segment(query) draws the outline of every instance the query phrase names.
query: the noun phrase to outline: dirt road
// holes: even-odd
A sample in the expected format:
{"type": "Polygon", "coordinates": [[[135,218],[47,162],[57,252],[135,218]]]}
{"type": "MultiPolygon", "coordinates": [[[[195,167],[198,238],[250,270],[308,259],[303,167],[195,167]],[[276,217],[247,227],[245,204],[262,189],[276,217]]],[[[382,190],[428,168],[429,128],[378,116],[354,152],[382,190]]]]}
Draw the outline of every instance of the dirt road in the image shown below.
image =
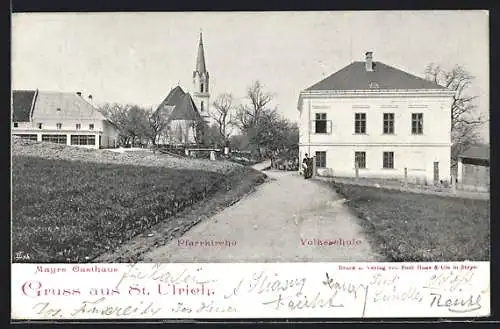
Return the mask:
{"type": "Polygon", "coordinates": [[[382,257],[373,251],[360,225],[360,220],[350,213],[338,195],[327,186],[319,182],[304,179],[296,172],[268,171],[267,173],[273,180],[260,186],[256,191],[208,220],[202,222],[177,239],[144,255],[143,261],[150,262],[265,262],[326,261],[338,262],[349,261],[383,261],[382,257]]]}

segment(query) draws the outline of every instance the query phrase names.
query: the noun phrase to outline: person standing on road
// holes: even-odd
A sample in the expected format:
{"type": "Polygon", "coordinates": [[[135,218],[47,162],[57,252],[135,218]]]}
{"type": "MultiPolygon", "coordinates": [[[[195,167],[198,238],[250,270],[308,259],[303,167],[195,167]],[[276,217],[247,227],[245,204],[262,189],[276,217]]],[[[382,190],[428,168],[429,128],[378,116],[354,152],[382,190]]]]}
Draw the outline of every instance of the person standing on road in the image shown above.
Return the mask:
{"type": "Polygon", "coordinates": [[[308,178],[309,166],[309,158],[307,153],[306,153],[304,158],[302,162],[302,166],[304,178],[306,179],[308,178]]]}

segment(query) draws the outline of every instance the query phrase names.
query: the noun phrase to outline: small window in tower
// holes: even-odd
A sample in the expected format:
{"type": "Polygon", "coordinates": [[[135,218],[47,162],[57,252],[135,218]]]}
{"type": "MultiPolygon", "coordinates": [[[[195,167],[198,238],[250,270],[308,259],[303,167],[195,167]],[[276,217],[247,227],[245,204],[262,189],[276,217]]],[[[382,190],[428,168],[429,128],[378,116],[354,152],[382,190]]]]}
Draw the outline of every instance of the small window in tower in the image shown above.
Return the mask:
{"type": "Polygon", "coordinates": [[[200,108],[200,109],[203,113],[204,109],[204,103],[205,102],[201,101],[200,108]]]}
{"type": "Polygon", "coordinates": [[[200,85],[200,92],[203,92],[204,90],[204,85],[202,82],[200,85]]]}

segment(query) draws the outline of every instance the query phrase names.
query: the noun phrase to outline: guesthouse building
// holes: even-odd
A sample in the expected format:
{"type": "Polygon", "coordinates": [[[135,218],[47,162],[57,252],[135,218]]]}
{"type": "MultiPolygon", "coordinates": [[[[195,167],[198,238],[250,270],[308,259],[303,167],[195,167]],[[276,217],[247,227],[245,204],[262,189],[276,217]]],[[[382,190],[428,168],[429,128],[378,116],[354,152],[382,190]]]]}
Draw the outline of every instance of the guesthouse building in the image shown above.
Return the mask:
{"type": "Polygon", "coordinates": [[[92,96],[88,95],[86,99],[82,96],[81,92],[54,92],[34,90],[14,90],[12,96],[12,122],[11,135],[35,141],[50,142],[95,149],[102,148],[112,148],[117,147],[118,139],[118,130],[114,123],[108,119],[96,109],[92,103],[92,96]]]}

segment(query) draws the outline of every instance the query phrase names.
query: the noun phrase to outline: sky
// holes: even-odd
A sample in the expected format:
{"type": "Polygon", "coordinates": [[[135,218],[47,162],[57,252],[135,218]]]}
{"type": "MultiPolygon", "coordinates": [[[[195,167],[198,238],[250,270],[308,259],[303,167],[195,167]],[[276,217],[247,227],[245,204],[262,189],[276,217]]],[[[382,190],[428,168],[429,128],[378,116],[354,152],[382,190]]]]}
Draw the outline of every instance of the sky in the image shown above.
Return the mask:
{"type": "MultiPolygon", "coordinates": [[[[273,103],[286,118],[297,120],[297,96],[303,90],[354,61],[363,61],[365,51],[373,51],[373,59],[422,77],[427,63],[433,62],[450,69],[457,64],[463,66],[476,78],[468,93],[478,96],[477,108],[487,116],[489,111],[489,19],[487,11],[457,11],[269,12],[173,12],[97,13],[14,13],[12,20],[12,89],[36,89],[48,91],[80,91],[84,94],[92,94],[96,103],[114,102],[135,104],[151,107],[159,105],[173,87],[179,85],[185,90],[191,92],[193,88],[192,75],[195,65],[200,30],[203,34],[206,64],[210,75],[211,100],[221,93],[231,93],[238,104],[245,101],[246,89],[258,79],[267,91],[274,94],[273,103]]],[[[488,124],[482,130],[483,137],[488,140],[488,124]]]]}

